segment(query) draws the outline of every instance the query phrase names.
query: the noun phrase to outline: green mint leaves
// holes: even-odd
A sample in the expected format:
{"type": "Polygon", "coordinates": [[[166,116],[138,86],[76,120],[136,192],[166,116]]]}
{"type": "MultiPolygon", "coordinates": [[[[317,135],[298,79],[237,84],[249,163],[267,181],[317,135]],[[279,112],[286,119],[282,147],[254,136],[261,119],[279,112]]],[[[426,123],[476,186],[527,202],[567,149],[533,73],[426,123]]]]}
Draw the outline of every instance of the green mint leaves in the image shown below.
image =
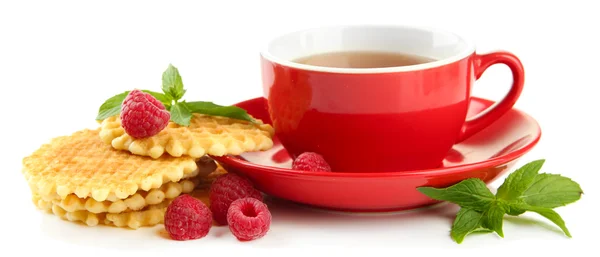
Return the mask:
{"type": "Polygon", "coordinates": [[[240,108],[232,108],[229,106],[220,106],[210,102],[186,102],[185,104],[190,111],[194,113],[202,113],[208,115],[217,115],[222,116],[231,117],[243,120],[254,121],[245,110],[240,108]]]}
{"type": "Polygon", "coordinates": [[[188,108],[185,104],[185,102],[181,102],[174,104],[170,109],[171,116],[171,120],[176,123],[184,126],[188,126],[190,123],[190,119],[191,121],[192,114],[188,108]]]}
{"type": "Polygon", "coordinates": [[[530,187],[525,191],[521,197],[527,205],[549,208],[554,208],[567,205],[568,204],[576,201],[580,198],[582,191],[579,185],[568,178],[552,174],[539,174],[534,180],[530,187]]]}
{"type": "Polygon", "coordinates": [[[461,208],[457,214],[453,224],[451,232],[450,231],[451,236],[456,242],[461,243],[467,234],[480,231],[486,232],[490,231],[488,229],[484,229],[482,225],[483,213],[470,209],[465,208],[461,208]]]}
{"type": "MultiPolygon", "coordinates": [[[[194,113],[216,116],[220,116],[247,121],[254,122],[255,120],[243,109],[233,106],[223,106],[215,104],[211,102],[187,102],[182,99],[186,92],[183,85],[182,78],[177,68],[170,64],[162,75],[162,93],[146,90],[141,90],[151,95],[164,105],[171,115],[171,121],[183,126],[188,126],[194,113]]],[[[96,120],[102,120],[120,114],[122,103],[130,91],[125,92],[115,95],[105,101],[99,108],[96,120]]]]}
{"type": "Polygon", "coordinates": [[[504,215],[518,216],[528,211],[537,213],[554,223],[564,232],[566,236],[572,237],[563,220],[552,208],[563,206],[579,200],[583,192],[579,185],[570,179],[559,175],[542,173],[538,173],[545,161],[540,159],[526,164],[509,175],[498,189],[495,196],[482,180],[475,178],[467,179],[446,188],[420,187],[416,189],[432,199],[455,203],[461,207],[455,218],[450,234],[454,241],[460,244],[468,234],[476,232],[495,232],[501,237],[505,237],[502,228],[504,215]]]}
{"type": "Polygon", "coordinates": [[[129,93],[131,91],[127,91],[120,94],[114,96],[108,99],[100,106],[99,111],[97,115],[96,120],[102,120],[115,115],[119,114],[121,111],[121,105],[124,100],[129,93]]]}
{"type": "Polygon", "coordinates": [[[530,187],[542,166],[545,160],[536,160],[525,165],[519,169],[509,175],[503,184],[498,188],[497,193],[498,198],[504,199],[509,201],[516,200],[530,187]]]}
{"type": "Polygon", "coordinates": [[[170,96],[176,101],[182,98],[186,91],[183,87],[182,79],[177,68],[169,64],[167,71],[163,72],[162,79],[162,91],[166,94],[170,96]]]}
{"type": "Polygon", "coordinates": [[[447,188],[439,189],[428,187],[424,187],[418,188],[419,191],[434,199],[439,200],[452,202],[458,204],[463,207],[479,211],[484,211],[488,209],[495,199],[495,197],[486,186],[484,182],[478,179],[468,179],[447,188]]]}

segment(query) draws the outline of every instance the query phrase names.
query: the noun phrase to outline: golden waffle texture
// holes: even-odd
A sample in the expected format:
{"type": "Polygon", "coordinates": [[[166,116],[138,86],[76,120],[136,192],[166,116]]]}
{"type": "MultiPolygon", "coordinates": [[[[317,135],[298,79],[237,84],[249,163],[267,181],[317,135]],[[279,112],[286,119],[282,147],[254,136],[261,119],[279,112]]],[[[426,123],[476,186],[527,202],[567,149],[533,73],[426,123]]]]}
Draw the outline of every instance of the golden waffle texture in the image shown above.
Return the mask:
{"type": "Polygon", "coordinates": [[[102,121],[99,135],[103,142],[119,150],[128,151],[136,155],[149,156],[156,159],[162,156],[165,152],[174,157],[188,156],[198,158],[207,154],[215,156],[232,155],[238,155],[244,152],[267,150],[273,146],[272,138],[274,131],[270,125],[264,124],[259,120],[254,123],[225,117],[205,115],[194,113],[189,126],[183,126],[170,122],[166,128],[156,135],[148,138],[138,139],[133,138],[124,131],[119,116],[113,116],[102,121]]]}
{"type": "Polygon", "coordinates": [[[163,223],[166,209],[173,199],[166,200],[158,204],[146,206],[143,210],[118,213],[94,213],[83,210],[70,212],[51,202],[45,201],[39,197],[39,195],[34,194],[32,200],[37,207],[52,213],[62,219],[74,222],[81,222],[89,226],[95,226],[101,224],[119,227],[125,227],[135,229],[146,226],[151,226],[163,223]]]}
{"type": "Polygon", "coordinates": [[[85,129],[66,136],[62,136],[54,138],[23,159],[23,173],[32,191],[32,201],[38,208],[50,212],[64,220],[81,223],[89,226],[104,225],[132,229],[164,223],[164,214],[169,204],[180,194],[190,194],[208,204],[208,194],[210,186],[217,177],[227,173],[221,166],[207,156],[197,158],[189,156],[174,157],[169,155],[154,158],[132,154],[126,151],[117,150],[103,142],[99,136],[100,130],[85,129]]]}
{"type": "MultiPolygon", "coordinates": [[[[168,206],[174,199],[167,199],[157,204],[148,205],[138,210],[128,210],[123,212],[117,213],[104,212],[96,213],[86,210],[67,210],[55,201],[47,201],[43,199],[38,194],[33,194],[32,200],[37,208],[44,210],[57,216],[64,220],[75,222],[79,222],[89,226],[105,225],[124,228],[137,229],[141,227],[153,226],[164,223],[164,215],[168,206]]],[[[205,176],[200,176],[194,179],[197,187],[188,194],[202,201],[208,206],[210,205],[208,195],[211,183],[218,177],[227,173],[220,165],[215,171],[205,176]]],[[[184,193],[188,193],[189,189],[183,188],[184,193]]]]}
{"type": "Polygon", "coordinates": [[[40,196],[44,199],[52,198],[56,195],[65,200],[70,194],[74,194],[77,198],[91,198],[98,202],[109,200],[125,199],[136,194],[139,190],[148,191],[159,188],[169,182],[178,182],[183,178],[195,176],[198,172],[197,165],[194,158],[184,156],[177,158],[169,156],[164,156],[154,159],[142,156],[134,155],[124,151],[118,151],[107,145],[98,137],[99,130],[84,129],[67,136],[56,137],[23,159],[23,173],[33,193],[40,196]]]}
{"type": "MultiPolygon", "coordinates": [[[[184,193],[191,193],[200,181],[200,178],[196,177],[191,179],[186,179],[179,182],[169,182],[157,189],[152,189],[149,191],[139,191],[135,194],[125,199],[116,199],[116,201],[110,201],[110,200],[99,202],[91,198],[79,198],[72,193],[63,199],[55,199],[50,202],[68,212],[85,211],[92,213],[116,213],[138,211],[148,206],[159,204],[167,200],[173,199],[184,193]]],[[[43,200],[47,201],[50,199],[46,199],[39,197],[43,200]]]]}

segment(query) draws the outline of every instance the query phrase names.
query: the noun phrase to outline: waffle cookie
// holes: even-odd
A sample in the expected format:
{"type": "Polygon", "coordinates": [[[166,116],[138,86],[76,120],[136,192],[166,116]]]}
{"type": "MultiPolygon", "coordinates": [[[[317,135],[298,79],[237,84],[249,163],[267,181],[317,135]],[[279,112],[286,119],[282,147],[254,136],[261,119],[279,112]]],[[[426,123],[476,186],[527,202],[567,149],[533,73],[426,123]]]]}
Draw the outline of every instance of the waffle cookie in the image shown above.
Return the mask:
{"type": "Polygon", "coordinates": [[[113,199],[117,201],[108,200],[99,202],[91,198],[80,198],[73,194],[69,195],[63,199],[58,198],[50,199],[40,197],[41,200],[48,201],[68,212],[85,211],[92,213],[118,213],[136,211],[141,210],[147,206],[156,205],[168,200],[172,200],[183,193],[191,193],[199,182],[201,178],[196,177],[182,180],[179,182],[169,182],[157,189],[153,189],[149,191],[139,191],[135,194],[125,199],[113,199]]]}
{"type": "Polygon", "coordinates": [[[188,156],[198,158],[207,154],[215,156],[222,156],[227,154],[238,155],[244,152],[267,150],[273,146],[272,138],[274,131],[272,127],[257,120],[255,124],[248,122],[220,116],[212,116],[194,113],[189,126],[181,126],[171,121],[166,128],[156,135],[148,138],[138,139],[133,138],[124,132],[119,116],[114,116],[101,121],[100,137],[104,143],[109,145],[118,150],[128,151],[136,155],[149,156],[156,159],[162,156],[165,152],[174,157],[188,156]]]}
{"type": "MultiPolygon", "coordinates": [[[[214,176],[217,166],[216,162],[210,158],[205,156],[196,161],[197,167],[196,171],[185,175],[179,182],[169,182],[164,184],[160,187],[147,191],[139,190],[133,195],[125,199],[119,199],[114,194],[110,195],[105,201],[99,202],[91,198],[87,198],[83,199],[74,194],[70,194],[65,197],[61,197],[55,192],[48,195],[39,196],[46,201],[54,201],[59,200],[62,202],[59,205],[69,211],[73,211],[80,208],[85,205],[88,211],[94,212],[95,209],[100,208],[114,209],[109,212],[120,212],[115,210],[125,207],[134,208],[147,205],[156,204],[160,202],[164,199],[169,199],[177,197],[182,193],[189,193],[200,182],[205,183],[205,181],[214,176]],[[109,207],[102,207],[98,205],[109,205],[109,207]]],[[[33,189],[31,193],[36,193],[33,189]]]]}
{"type": "Polygon", "coordinates": [[[178,158],[167,156],[155,159],[131,154],[124,151],[118,151],[107,145],[98,137],[99,130],[93,130],[85,129],[71,134],[73,135],[56,137],[23,159],[23,173],[33,193],[45,199],[58,197],[63,200],[72,194],[82,199],[91,198],[98,202],[110,200],[126,199],[136,194],[139,190],[148,191],[159,188],[169,182],[178,182],[183,178],[196,176],[198,172],[196,160],[191,157],[182,157],[178,158]]]}
{"type": "Polygon", "coordinates": [[[208,205],[208,191],[212,183],[217,177],[227,172],[210,159],[204,158],[198,161],[198,171],[196,176],[176,182],[169,182],[157,189],[153,189],[148,192],[140,191],[125,200],[118,199],[113,202],[109,200],[98,202],[91,198],[82,199],[71,193],[65,198],[46,199],[36,193],[32,193],[32,201],[38,208],[54,214],[64,220],[82,223],[89,226],[105,225],[132,229],[164,223],[164,214],[169,204],[178,196],[185,193],[194,196],[207,196],[199,198],[208,205]]]}
{"type": "Polygon", "coordinates": [[[69,212],[59,206],[48,201],[44,201],[39,195],[34,194],[32,200],[37,207],[48,212],[50,212],[64,220],[75,222],[81,222],[89,226],[104,225],[108,225],[118,227],[127,227],[133,229],[137,229],[146,226],[151,226],[163,223],[164,221],[164,214],[168,206],[173,199],[167,200],[155,205],[150,205],[141,210],[128,212],[116,213],[94,213],[82,210],[80,211],[69,212]]]}

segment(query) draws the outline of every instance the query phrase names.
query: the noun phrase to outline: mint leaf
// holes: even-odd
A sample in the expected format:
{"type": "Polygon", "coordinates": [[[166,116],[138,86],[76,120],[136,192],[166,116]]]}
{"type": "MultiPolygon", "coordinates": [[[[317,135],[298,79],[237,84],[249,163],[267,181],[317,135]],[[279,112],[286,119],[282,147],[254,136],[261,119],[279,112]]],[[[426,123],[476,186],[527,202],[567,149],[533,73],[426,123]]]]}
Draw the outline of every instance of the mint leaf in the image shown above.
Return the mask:
{"type": "Polygon", "coordinates": [[[97,115],[96,120],[103,120],[118,114],[121,112],[121,107],[122,103],[126,97],[129,93],[129,91],[127,91],[120,94],[114,96],[106,100],[100,107],[97,115]]]}
{"type": "MultiPolygon", "coordinates": [[[[497,198],[503,201],[516,203],[514,202],[520,201],[521,194],[529,188],[538,174],[545,161],[546,160],[537,160],[530,162],[513,172],[506,178],[504,182],[498,189],[496,194],[497,198]]],[[[517,216],[522,214],[526,211],[514,204],[512,205],[508,205],[505,209],[506,213],[513,216],[517,216]]]]}
{"type": "Polygon", "coordinates": [[[512,173],[507,177],[502,185],[498,188],[496,196],[499,199],[510,201],[518,199],[530,186],[533,182],[542,166],[546,160],[537,160],[526,164],[512,173]]]}
{"type": "Polygon", "coordinates": [[[540,207],[527,205],[523,205],[519,207],[525,209],[529,211],[535,212],[546,218],[552,222],[560,228],[564,232],[566,236],[571,237],[573,237],[572,236],[566,226],[564,221],[558,213],[549,208],[540,207]]]}
{"type": "Polygon", "coordinates": [[[120,105],[118,106],[114,106],[110,108],[105,109],[101,109],[97,115],[96,120],[103,120],[110,117],[120,114],[121,110],[121,106],[120,105]]]}
{"type": "Polygon", "coordinates": [[[576,201],[579,200],[583,192],[579,184],[568,178],[559,175],[551,174],[547,174],[543,173],[536,176],[531,185],[523,194],[521,197],[528,205],[539,207],[554,208],[567,205],[576,201]]]}
{"type": "Polygon", "coordinates": [[[254,122],[254,120],[244,109],[234,106],[223,106],[215,104],[211,102],[206,102],[199,101],[195,102],[187,102],[185,103],[190,112],[208,115],[217,116],[229,117],[230,118],[254,122]]]}
{"type": "Polygon", "coordinates": [[[483,214],[474,210],[465,208],[461,208],[457,214],[452,226],[451,232],[451,236],[454,241],[459,244],[463,242],[464,238],[469,234],[473,232],[481,230],[482,226],[483,214]]]}
{"type": "Polygon", "coordinates": [[[457,204],[462,207],[479,211],[486,211],[495,199],[495,196],[490,191],[482,180],[475,178],[471,178],[462,181],[456,184],[446,188],[420,187],[416,189],[431,198],[436,200],[447,201],[457,204]]]}
{"type": "Polygon", "coordinates": [[[172,121],[182,126],[189,126],[192,115],[192,114],[186,107],[184,102],[179,102],[171,106],[170,110],[171,116],[171,121],[172,121]]]}
{"type": "Polygon", "coordinates": [[[162,79],[162,90],[165,94],[170,96],[173,100],[177,101],[182,98],[186,91],[183,87],[182,79],[179,73],[177,68],[170,64],[169,64],[168,68],[163,72],[162,79]]]}
{"type": "Polygon", "coordinates": [[[513,216],[518,216],[526,212],[526,210],[520,207],[525,202],[521,199],[517,200],[508,202],[501,199],[497,201],[502,202],[506,214],[513,216]]]}
{"type": "Polygon", "coordinates": [[[488,210],[484,212],[482,222],[482,227],[490,230],[496,232],[499,236],[504,237],[502,228],[503,226],[503,218],[505,214],[505,210],[503,208],[498,202],[493,202],[488,210]]]}
{"type": "Polygon", "coordinates": [[[170,106],[171,106],[173,100],[170,95],[166,95],[162,93],[158,92],[154,92],[149,90],[142,90],[142,91],[151,95],[158,100],[167,108],[170,106]]]}

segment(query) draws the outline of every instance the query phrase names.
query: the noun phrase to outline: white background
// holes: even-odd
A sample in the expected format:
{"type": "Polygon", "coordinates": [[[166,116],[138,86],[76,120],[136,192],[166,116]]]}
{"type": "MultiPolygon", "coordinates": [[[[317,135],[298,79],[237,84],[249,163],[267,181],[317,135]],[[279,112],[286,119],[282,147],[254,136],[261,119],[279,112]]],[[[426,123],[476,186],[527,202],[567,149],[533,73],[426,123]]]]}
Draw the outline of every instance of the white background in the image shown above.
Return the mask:
{"type": "MultiPolygon", "coordinates": [[[[341,251],[360,252],[349,248],[366,247],[371,254],[385,247],[394,247],[393,254],[399,256],[442,253],[446,255],[513,255],[528,252],[545,255],[579,251],[597,242],[597,190],[599,143],[598,107],[599,67],[598,10],[588,1],[356,1],[290,1],[70,1],[1,1],[0,6],[0,81],[2,101],[1,131],[3,194],[0,234],[3,256],[16,254],[98,256],[121,255],[204,256],[230,252],[240,256],[270,248],[299,248],[304,251],[342,255],[341,251]],[[100,104],[109,96],[135,87],[160,90],[162,72],[170,62],[178,67],[188,92],[185,99],[213,101],[220,104],[228,104],[262,95],[258,52],[271,37],[294,30],[332,24],[415,24],[449,29],[475,40],[479,52],[501,49],[511,51],[520,57],[526,69],[526,86],[516,107],[535,117],[542,127],[543,135],[539,144],[517,164],[545,157],[544,172],[563,174],[580,183],[585,193],[579,202],[558,209],[574,237],[568,239],[550,223],[534,215],[504,221],[504,240],[492,234],[468,236],[462,245],[455,244],[448,234],[455,209],[451,206],[432,211],[362,217],[328,213],[274,203],[272,230],[263,239],[241,244],[224,228],[214,228],[206,238],[185,242],[176,242],[158,236],[159,227],[132,231],[110,228],[89,228],[68,223],[36,210],[30,200],[29,190],[20,172],[21,159],[50,138],[95,125],[94,117],[100,104]]],[[[497,100],[507,91],[510,78],[507,68],[496,66],[487,71],[474,89],[474,95],[497,100]]],[[[277,254],[299,254],[298,250],[284,250],[277,254]]],[[[490,186],[495,189],[502,181],[502,177],[490,186]]],[[[577,255],[593,255],[594,250],[577,255]]]]}

